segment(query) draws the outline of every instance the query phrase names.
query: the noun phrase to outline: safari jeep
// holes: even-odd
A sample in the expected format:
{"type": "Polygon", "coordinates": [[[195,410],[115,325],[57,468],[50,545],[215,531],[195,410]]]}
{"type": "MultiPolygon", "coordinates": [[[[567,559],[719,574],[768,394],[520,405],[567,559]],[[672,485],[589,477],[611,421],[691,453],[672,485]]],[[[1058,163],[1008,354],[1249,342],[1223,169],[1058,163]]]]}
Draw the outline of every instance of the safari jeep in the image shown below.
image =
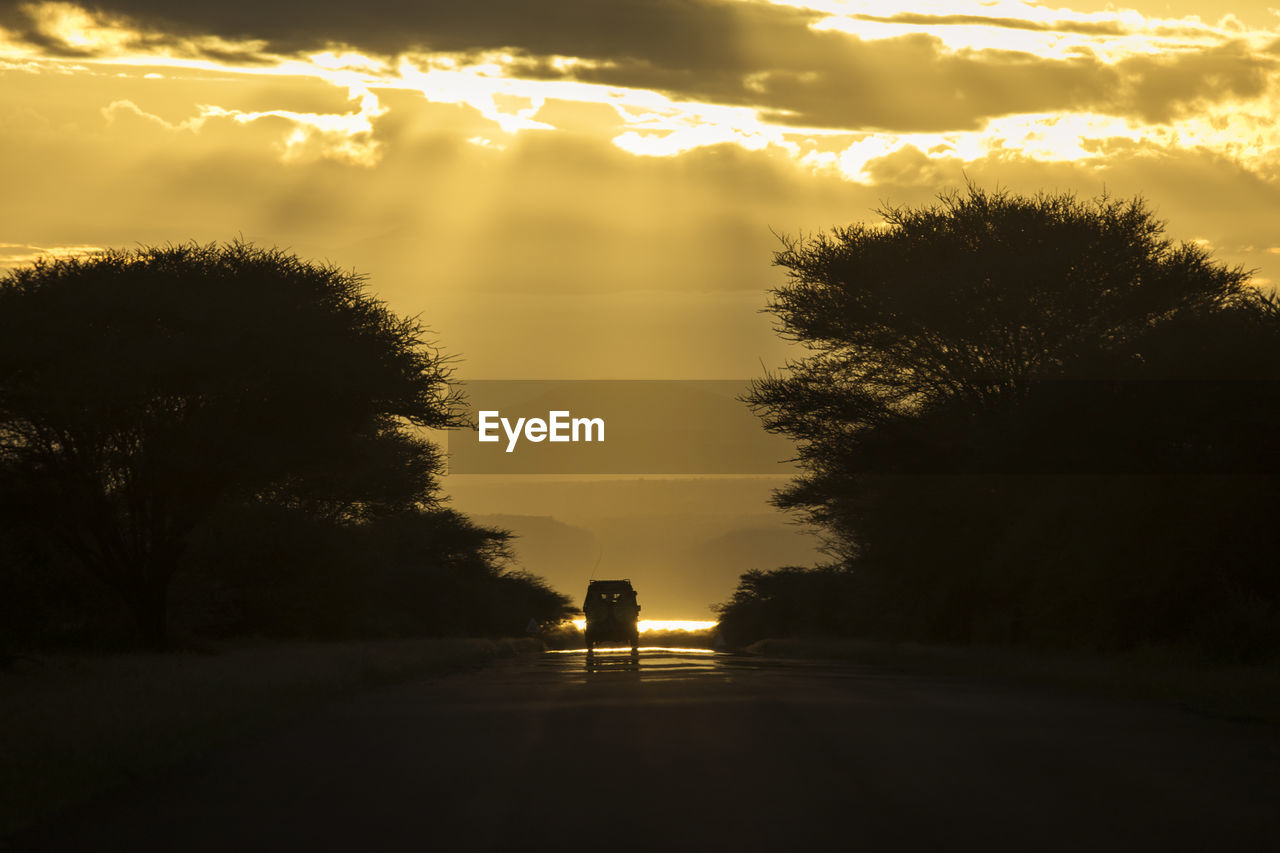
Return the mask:
{"type": "Polygon", "coordinates": [[[592,652],[598,642],[629,643],[633,654],[638,654],[638,616],[641,609],[637,602],[637,595],[628,579],[590,581],[582,609],[586,618],[585,637],[588,653],[592,652]]]}

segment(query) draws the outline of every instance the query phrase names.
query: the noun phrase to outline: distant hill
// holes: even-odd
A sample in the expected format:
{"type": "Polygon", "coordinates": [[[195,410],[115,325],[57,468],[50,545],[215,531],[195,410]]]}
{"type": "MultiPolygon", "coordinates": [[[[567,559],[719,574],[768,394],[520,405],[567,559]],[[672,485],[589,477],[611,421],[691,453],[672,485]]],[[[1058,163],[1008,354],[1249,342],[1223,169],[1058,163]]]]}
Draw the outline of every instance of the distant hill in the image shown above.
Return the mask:
{"type": "Polygon", "coordinates": [[[486,514],[473,516],[476,523],[503,528],[511,531],[519,537],[512,543],[521,568],[544,578],[557,590],[568,595],[577,606],[593,567],[601,552],[601,545],[595,534],[590,530],[563,522],[549,516],[506,514],[486,514]]]}
{"type": "Polygon", "coordinates": [[[776,512],[730,515],[687,513],[648,513],[609,517],[578,517],[565,521],[547,516],[490,514],[476,516],[477,522],[506,528],[519,535],[513,546],[522,567],[542,576],[577,603],[594,568],[596,577],[630,577],[639,591],[644,617],[659,619],[710,619],[712,605],[730,597],[740,574],[751,569],[812,564],[818,560],[817,539],[776,512]]]}

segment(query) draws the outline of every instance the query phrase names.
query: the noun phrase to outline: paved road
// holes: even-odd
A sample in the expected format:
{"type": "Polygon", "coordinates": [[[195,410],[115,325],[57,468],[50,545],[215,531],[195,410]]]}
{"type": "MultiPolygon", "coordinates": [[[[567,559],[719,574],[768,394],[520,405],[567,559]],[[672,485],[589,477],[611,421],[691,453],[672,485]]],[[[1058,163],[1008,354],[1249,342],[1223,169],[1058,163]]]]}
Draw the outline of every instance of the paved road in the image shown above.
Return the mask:
{"type": "Polygon", "coordinates": [[[590,670],[582,653],[551,653],[470,673],[389,688],[331,705],[298,721],[109,797],[24,839],[19,849],[82,851],[318,851],[765,850],[1280,851],[1280,730],[1205,718],[1170,707],[1072,696],[1052,691],[959,679],[900,675],[857,666],[760,660],[672,651],[645,651],[636,665],[624,653],[597,655],[590,670]]]}

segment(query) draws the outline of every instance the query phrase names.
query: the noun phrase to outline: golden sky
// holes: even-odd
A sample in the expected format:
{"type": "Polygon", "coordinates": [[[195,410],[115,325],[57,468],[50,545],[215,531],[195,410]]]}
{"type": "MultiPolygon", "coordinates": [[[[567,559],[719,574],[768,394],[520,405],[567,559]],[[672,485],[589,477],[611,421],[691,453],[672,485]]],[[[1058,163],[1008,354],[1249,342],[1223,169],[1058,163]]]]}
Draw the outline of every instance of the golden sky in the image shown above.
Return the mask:
{"type": "Polygon", "coordinates": [[[818,0],[499,0],[495,2],[326,2],[105,0],[0,4],[0,263],[21,263],[38,253],[241,236],[370,274],[372,288],[403,313],[421,313],[468,376],[489,378],[750,377],[782,356],[761,308],[764,289],[779,280],[769,263],[776,236],[867,219],[880,204],[918,203],[969,178],[985,186],[1146,195],[1179,238],[1208,241],[1219,259],[1257,269],[1261,282],[1280,281],[1280,88],[1280,17],[1260,2],[1205,18],[1206,3],[1153,2],[1127,7],[943,0],[909,4],[818,0]]]}
{"type": "MultiPolygon", "coordinates": [[[[886,3],[833,0],[364,0],[360,3],[292,0],[0,2],[0,266],[23,263],[40,254],[241,237],[361,271],[395,311],[421,315],[467,379],[750,378],[786,356],[761,308],[780,274],[769,265],[778,237],[868,219],[884,204],[920,204],[968,179],[987,187],[1146,196],[1177,238],[1206,242],[1221,260],[1255,270],[1263,287],[1280,280],[1280,15],[1258,1],[1206,16],[1206,2],[1036,4],[1017,0],[886,3]]],[[[741,570],[816,561],[813,544],[766,507],[771,481],[538,484],[450,478],[456,507],[518,531],[521,560],[576,597],[591,570],[633,576],[653,618],[706,618],[709,602],[727,599],[741,570]]]]}

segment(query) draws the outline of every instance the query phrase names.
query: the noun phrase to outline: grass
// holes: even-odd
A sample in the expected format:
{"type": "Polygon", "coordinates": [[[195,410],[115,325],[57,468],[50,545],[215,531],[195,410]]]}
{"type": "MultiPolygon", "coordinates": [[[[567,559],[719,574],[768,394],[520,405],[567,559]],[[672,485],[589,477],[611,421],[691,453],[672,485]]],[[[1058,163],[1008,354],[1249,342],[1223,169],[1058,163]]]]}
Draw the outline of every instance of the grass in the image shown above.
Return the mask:
{"type": "Polygon", "coordinates": [[[1180,649],[1150,648],[1114,655],[1051,652],[982,647],[955,647],[859,640],[793,638],[762,640],[746,648],[747,653],[765,656],[844,660],[915,673],[999,678],[1018,682],[1056,686],[1096,694],[1152,700],[1180,705],[1196,712],[1225,718],[1280,723],[1280,663],[1234,664],[1209,661],[1180,649]]]}
{"type": "Polygon", "coordinates": [[[379,641],[226,646],[203,654],[40,655],[16,659],[11,671],[0,673],[0,838],[105,790],[181,760],[199,755],[237,736],[263,728],[324,701],[365,689],[479,664],[495,658],[542,650],[535,640],[423,639],[379,641]]]}

